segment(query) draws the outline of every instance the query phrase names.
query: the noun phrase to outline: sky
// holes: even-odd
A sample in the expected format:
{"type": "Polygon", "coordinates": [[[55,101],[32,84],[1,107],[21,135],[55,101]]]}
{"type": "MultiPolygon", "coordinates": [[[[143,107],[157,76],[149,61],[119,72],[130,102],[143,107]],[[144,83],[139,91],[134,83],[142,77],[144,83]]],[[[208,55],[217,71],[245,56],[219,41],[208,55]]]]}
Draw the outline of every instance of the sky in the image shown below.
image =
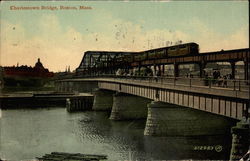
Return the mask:
{"type": "Polygon", "coordinates": [[[199,44],[200,48],[200,52],[204,52],[245,48],[249,48],[249,16],[248,1],[229,1],[132,1],[45,1],[1,1],[0,34],[0,65],[4,66],[23,65],[33,66],[39,57],[45,67],[54,72],[65,71],[66,66],[70,66],[71,71],[78,67],[85,51],[95,50],[108,51],[142,51],[150,49],[172,45],[181,41],[182,43],[195,42],[199,44]],[[39,10],[24,9],[16,10],[10,10],[11,6],[18,7],[39,7],[39,10]],[[75,7],[76,9],[61,10],[59,6],[70,7],[75,7]],[[57,7],[57,10],[41,9],[43,7],[57,7]],[[92,9],[79,9],[81,5],[92,9]]]}

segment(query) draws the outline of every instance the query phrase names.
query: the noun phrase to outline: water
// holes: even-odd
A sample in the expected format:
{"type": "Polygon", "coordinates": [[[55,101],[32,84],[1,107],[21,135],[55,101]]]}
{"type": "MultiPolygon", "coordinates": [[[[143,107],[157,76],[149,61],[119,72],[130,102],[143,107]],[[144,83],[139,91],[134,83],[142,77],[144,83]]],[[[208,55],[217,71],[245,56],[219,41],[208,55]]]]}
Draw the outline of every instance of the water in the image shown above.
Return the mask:
{"type": "Polygon", "coordinates": [[[211,136],[189,137],[155,137],[143,136],[143,132],[145,124],[145,120],[135,121],[112,121],[108,119],[109,112],[96,112],[92,111],[73,113],[66,112],[65,108],[52,108],[48,109],[35,109],[1,110],[0,135],[0,157],[12,160],[25,160],[43,156],[46,153],[50,153],[55,151],[60,152],[65,152],[93,154],[103,154],[108,155],[108,160],[114,161],[117,160],[142,160],[197,159],[229,159],[231,140],[230,136],[211,136]]]}

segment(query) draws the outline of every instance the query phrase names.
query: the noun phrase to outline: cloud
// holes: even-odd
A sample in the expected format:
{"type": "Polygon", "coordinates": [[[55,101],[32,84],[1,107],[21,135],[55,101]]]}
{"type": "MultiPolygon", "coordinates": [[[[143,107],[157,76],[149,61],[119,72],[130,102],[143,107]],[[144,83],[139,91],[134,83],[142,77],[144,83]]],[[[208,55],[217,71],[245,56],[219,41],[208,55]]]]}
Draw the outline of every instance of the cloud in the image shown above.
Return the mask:
{"type": "Polygon", "coordinates": [[[193,19],[188,21],[190,22],[188,25],[195,30],[194,35],[188,35],[188,39],[191,41],[197,42],[200,46],[201,52],[217,51],[222,49],[225,50],[235,49],[244,48],[248,48],[249,40],[249,36],[248,38],[249,33],[248,28],[249,28],[248,24],[247,26],[243,26],[237,30],[232,33],[227,35],[223,35],[210,28],[207,26],[201,21],[197,19],[193,19]]]}
{"type": "Polygon", "coordinates": [[[17,45],[23,42],[21,41],[26,38],[25,31],[25,30],[22,25],[17,23],[18,24],[13,24],[9,23],[6,21],[2,21],[0,26],[1,28],[0,32],[1,40],[0,38],[1,42],[5,41],[4,42],[12,43],[17,45]],[[9,34],[6,34],[7,33],[9,34]]]}
{"type": "Polygon", "coordinates": [[[217,46],[215,47],[218,49],[220,48],[218,47],[223,47],[225,49],[230,49],[245,48],[249,48],[249,32],[248,27],[245,26],[245,27],[240,28],[239,30],[234,33],[230,35],[229,36],[229,37],[221,41],[221,44],[219,41],[217,46]]]}
{"type": "Polygon", "coordinates": [[[145,30],[143,26],[145,22],[141,21],[139,25],[131,22],[116,18],[106,12],[101,16],[108,17],[102,21],[98,21],[98,16],[91,20],[93,30],[90,32],[80,32],[73,26],[63,26],[56,15],[52,14],[42,15],[38,21],[38,29],[37,34],[31,37],[27,37],[29,30],[20,24],[12,24],[2,20],[1,29],[1,52],[0,63],[3,65],[15,65],[18,61],[20,65],[25,64],[33,66],[38,58],[40,58],[45,67],[46,67],[53,71],[63,71],[66,66],[70,65],[71,69],[75,69],[80,63],[84,52],[89,50],[114,51],[141,51],[154,48],[162,47],[173,44],[181,39],[183,43],[190,42],[197,42],[200,46],[202,52],[209,51],[224,50],[236,48],[241,48],[248,47],[248,26],[243,27],[236,31],[231,35],[223,36],[212,29],[207,27],[201,20],[191,20],[185,24],[193,30],[193,36],[190,32],[186,32],[179,30],[159,29],[149,30],[145,30]]]}
{"type": "Polygon", "coordinates": [[[46,14],[45,16],[45,14],[41,16],[39,23],[39,27],[42,32],[49,32],[49,34],[56,32],[60,32],[61,31],[61,27],[57,16],[53,14],[46,14]]]}

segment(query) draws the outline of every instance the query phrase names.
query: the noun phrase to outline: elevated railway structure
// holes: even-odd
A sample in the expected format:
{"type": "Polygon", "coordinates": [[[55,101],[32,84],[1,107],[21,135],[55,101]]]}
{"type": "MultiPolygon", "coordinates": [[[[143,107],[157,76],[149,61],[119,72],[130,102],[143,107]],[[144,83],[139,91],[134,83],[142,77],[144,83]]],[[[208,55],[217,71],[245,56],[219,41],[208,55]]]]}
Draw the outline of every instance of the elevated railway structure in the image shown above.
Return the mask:
{"type": "Polygon", "coordinates": [[[134,62],[130,65],[134,67],[139,66],[150,66],[154,65],[159,66],[163,65],[161,69],[164,71],[164,65],[169,64],[174,64],[174,70],[175,76],[179,76],[179,68],[178,68],[180,64],[187,64],[194,63],[199,64],[200,68],[200,76],[202,77],[204,76],[202,71],[203,71],[207,64],[207,63],[216,62],[228,62],[231,64],[232,74],[233,79],[235,76],[235,66],[236,62],[241,61],[245,62],[244,63],[244,77],[246,80],[249,79],[249,65],[250,55],[249,48],[244,48],[246,49],[242,49],[222,51],[213,52],[201,53],[199,55],[191,56],[174,57],[170,58],[163,59],[147,60],[140,62],[134,62]]]}
{"type": "Polygon", "coordinates": [[[86,52],[79,66],[76,70],[76,78],[61,80],[59,84],[58,89],[63,91],[73,89],[72,82],[95,82],[99,85],[95,87],[102,89],[125,93],[147,98],[148,99],[189,107],[240,120],[245,116],[248,117],[249,101],[249,81],[250,55],[249,48],[230,50],[223,50],[215,52],[198,53],[198,44],[194,43],[189,43],[185,45],[148,50],[150,51],[136,52],[120,52],[98,51],[90,51],[86,52]],[[174,76],[173,78],[162,76],[140,77],[126,74],[118,76],[114,76],[118,69],[127,69],[136,68],[140,71],[142,67],[158,69],[159,73],[164,73],[164,67],[169,64],[174,64],[174,76]],[[208,63],[212,63],[215,62],[229,62],[231,66],[231,78],[226,80],[204,77],[204,69],[208,63]],[[179,67],[182,64],[199,64],[200,79],[178,77],[180,72],[179,67]],[[244,80],[235,80],[235,64],[240,61],[244,64],[244,80]],[[177,56],[168,56],[175,54],[177,56]],[[108,73],[111,77],[107,77],[108,73]]]}
{"type": "MultiPolygon", "coordinates": [[[[230,63],[231,67],[231,78],[234,79],[235,77],[236,63],[240,61],[244,64],[244,79],[249,80],[250,56],[249,48],[244,48],[242,49],[228,50],[224,50],[213,52],[200,53],[194,54],[190,54],[178,56],[166,57],[163,56],[160,58],[149,59],[149,57],[141,60],[137,60],[135,56],[138,55],[143,54],[143,52],[120,52],[98,51],[90,51],[86,52],[79,66],[76,70],[77,77],[82,77],[87,75],[91,75],[114,74],[119,69],[123,69],[127,71],[133,68],[138,68],[139,72],[142,67],[153,68],[155,74],[157,70],[162,76],[166,72],[165,65],[174,65],[174,76],[179,77],[180,70],[179,66],[183,64],[195,64],[199,65],[199,76],[204,78],[205,74],[204,70],[208,63],[225,62],[230,63]],[[131,58],[131,61],[124,61],[123,57],[127,58],[126,60],[131,58]],[[131,57],[131,55],[135,57],[133,60],[131,57]]],[[[159,49],[155,49],[156,54],[159,49]]],[[[155,50],[151,50],[152,52],[155,50]]]]}
{"type": "Polygon", "coordinates": [[[81,62],[79,66],[76,70],[76,77],[82,77],[87,75],[89,76],[94,75],[104,74],[109,74],[116,73],[114,72],[118,69],[117,64],[117,59],[123,55],[128,55],[132,53],[133,52],[122,52],[104,51],[88,51],[86,52],[85,52],[81,62]]]}

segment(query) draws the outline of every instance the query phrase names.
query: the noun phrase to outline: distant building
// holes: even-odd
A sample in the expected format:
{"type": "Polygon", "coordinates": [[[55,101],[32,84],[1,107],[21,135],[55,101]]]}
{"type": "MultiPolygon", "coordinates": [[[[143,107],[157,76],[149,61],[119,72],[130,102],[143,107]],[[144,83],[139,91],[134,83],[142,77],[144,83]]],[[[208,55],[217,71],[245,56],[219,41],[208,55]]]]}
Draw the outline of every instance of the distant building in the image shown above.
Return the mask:
{"type": "Polygon", "coordinates": [[[54,73],[49,71],[46,67],[45,69],[42,63],[41,63],[39,57],[38,60],[35,65],[34,67],[28,67],[27,65],[7,67],[2,67],[2,77],[4,84],[4,86],[43,86],[50,78],[54,77],[54,73]]]}
{"type": "Polygon", "coordinates": [[[39,57],[38,60],[35,65],[34,67],[28,67],[27,65],[23,66],[23,65],[21,66],[3,67],[3,73],[4,77],[14,76],[25,77],[23,76],[34,77],[41,77],[45,78],[48,77],[52,77],[54,76],[53,72],[49,72],[49,71],[46,67],[45,69],[42,63],[41,64],[39,57]]]}

